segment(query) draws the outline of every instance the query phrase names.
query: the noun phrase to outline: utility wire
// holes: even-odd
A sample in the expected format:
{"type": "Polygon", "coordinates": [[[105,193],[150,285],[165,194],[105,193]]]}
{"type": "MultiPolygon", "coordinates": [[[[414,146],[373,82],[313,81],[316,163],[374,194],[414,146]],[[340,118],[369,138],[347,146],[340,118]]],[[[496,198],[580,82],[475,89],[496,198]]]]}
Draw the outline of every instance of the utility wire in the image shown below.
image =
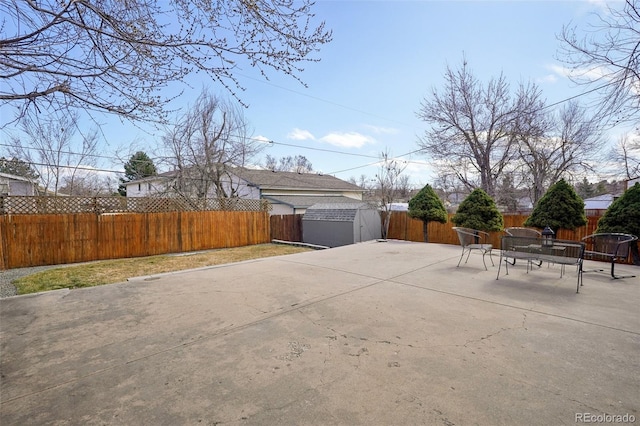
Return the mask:
{"type": "MultiPolygon", "coordinates": [[[[240,135],[232,135],[232,136],[269,144],[283,146],[305,149],[313,151],[324,152],[357,157],[379,159],[379,157],[371,155],[354,153],[336,150],[322,148],[318,148],[269,140],[265,141],[263,138],[247,137],[240,135]]],[[[244,76],[246,78],[252,79],[272,86],[287,91],[316,100],[360,113],[406,125],[406,123],[396,121],[331,101],[310,95],[268,82],[244,76]]],[[[541,107],[538,111],[545,110],[569,101],[592,93],[617,83],[619,82],[615,80],[584,92],[541,107]]],[[[47,151],[64,154],[123,161],[121,157],[93,154],[88,154],[69,151],[60,151],[52,149],[46,149],[34,147],[22,147],[23,149],[47,151]]],[[[113,170],[67,166],[58,165],[54,166],[46,164],[32,162],[31,164],[48,167],[74,168],[74,169],[117,173],[121,174],[125,172],[113,170]]],[[[327,174],[335,174],[367,167],[377,164],[379,162],[374,162],[342,170],[329,173],[327,174]]],[[[422,149],[418,149],[407,153],[396,156],[394,158],[401,158],[422,151],[422,149]]],[[[0,146],[11,147],[15,146],[0,142],[0,146]]],[[[407,162],[417,164],[424,164],[423,162],[419,162],[407,160],[407,162]]],[[[134,161],[147,162],[144,160],[132,160],[134,161]]],[[[159,159],[162,157],[155,157],[159,159]]]]}

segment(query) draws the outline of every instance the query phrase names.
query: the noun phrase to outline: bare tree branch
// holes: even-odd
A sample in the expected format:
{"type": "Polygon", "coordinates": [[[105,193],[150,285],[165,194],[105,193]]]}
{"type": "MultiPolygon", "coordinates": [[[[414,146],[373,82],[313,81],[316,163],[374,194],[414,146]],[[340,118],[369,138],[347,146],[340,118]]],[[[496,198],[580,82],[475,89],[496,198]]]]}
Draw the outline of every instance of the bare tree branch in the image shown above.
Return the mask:
{"type": "Polygon", "coordinates": [[[378,172],[375,176],[380,210],[383,214],[383,219],[382,238],[387,238],[390,221],[392,213],[392,205],[397,199],[400,186],[403,182],[401,176],[408,164],[404,161],[393,158],[388,149],[380,154],[380,164],[378,172]]]}
{"type": "Polygon", "coordinates": [[[576,26],[566,26],[558,37],[562,44],[558,59],[568,65],[572,71],[570,77],[576,84],[601,85],[598,107],[600,114],[614,122],[628,121],[636,122],[640,116],[640,4],[635,0],[625,0],[621,11],[608,6],[608,12],[596,16],[596,23],[587,29],[587,35],[579,36],[576,26]]]}
{"type": "Polygon", "coordinates": [[[260,71],[266,79],[269,70],[290,75],[298,80],[304,63],[318,61],[313,55],[321,45],[331,40],[331,32],[326,30],[323,22],[313,25],[312,0],[226,0],[212,1],[172,0],[163,3],[152,0],[77,0],[69,1],[47,0],[8,0],[0,3],[0,14],[3,18],[0,45],[0,76],[5,82],[0,90],[0,104],[17,106],[19,118],[32,108],[59,110],[74,108],[113,113],[132,120],[164,121],[167,117],[166,105],[174,95],[162,94],[170,82],[184,82],[186,77],[197,72],[204,73],[224,87],[235,97],[242,88],[235,74],[243,63],[260,71]]]}
{"type": "Polygon", "coordinates": [[[10,153],[31,163],[41,165],[40,180],[46,191],[52,191],[56,196],[64,185],[66,195],[76,195],[74,185],[78,170],[90,168],[96,164],[96,155],[99,143],[98,132],[94,129],[87,133],[80,133],[80,145],[76,146],[74,141],[78,132],[78,115],[76,111],[65,114],[53,114],[43,117],[39,114],[27,114],[21,122],[21,129],[26,138],[22,139],[12,135],[10,153]]]}
{"type": "Polygon", "coordinates": [[[512,156],[513,130],[517,116],[517,102],[512,99],[509,90],[509,86],[504,76],[490,80],[489,84],[485,87],[474,77],[468,68],[465,60],[457,71],[447,67],[445,75],[445,88],[440,92],[433,88],[430,98],[423,101],[417,116],[432,126],[418,142],[420,147],[443,167],[449,167],[458,177],[464,185],[471,188],[477,186],[471,179],[478,178],[480,187],[491,196],[495,195],[495,183],[500,179],[504,168],[512,156]],[[460,166],[469,166],[476,172],[470,177],[466,175],[468,168],[460,166]]]}
{"type": "Polygon", "coordinates": [[[233,168],[244,166],[266,146],[252,138],[248,123],[241,108],[230,102],[226,102],[204,90],[192,107],[181,116],[174,125],[166,127],[163,139],[164,145],[169,152],[172,164],[178,172],[178,177],[175,190],[183,194],[203,198],[214,196],[222,198],[238,196],[239,189],[231,176],[233,168]]]}
{"type": "Polygon", "coordinates": [[[519,165],[523,170],[523,180],[530,191],[531,199],[534,204],[542,197],[548,188],[562,178],[569,178],[581,171],[592,171],[592,164],[599,162],[602,144],[599,123],[595,118],[587,116],[586,111],[575,102],[571,102],[554,115],[540,108],[531,114],[522,114],[517,134],[518,143],[519,165]]]}

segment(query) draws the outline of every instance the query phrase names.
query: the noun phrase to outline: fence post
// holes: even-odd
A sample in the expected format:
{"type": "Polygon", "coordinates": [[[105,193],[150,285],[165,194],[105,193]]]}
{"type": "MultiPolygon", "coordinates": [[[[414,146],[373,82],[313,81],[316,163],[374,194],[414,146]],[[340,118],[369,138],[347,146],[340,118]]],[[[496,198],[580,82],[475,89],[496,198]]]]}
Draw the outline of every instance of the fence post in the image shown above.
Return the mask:
{"type": "Polygon", "coordinates": [[[7,236],[7,232],[8,225],[7,220],[8,216],[4,214],[0,214],[0,270],[4,270],[8,269],[7,261],[8,263],[6,245],[7,236]]]}

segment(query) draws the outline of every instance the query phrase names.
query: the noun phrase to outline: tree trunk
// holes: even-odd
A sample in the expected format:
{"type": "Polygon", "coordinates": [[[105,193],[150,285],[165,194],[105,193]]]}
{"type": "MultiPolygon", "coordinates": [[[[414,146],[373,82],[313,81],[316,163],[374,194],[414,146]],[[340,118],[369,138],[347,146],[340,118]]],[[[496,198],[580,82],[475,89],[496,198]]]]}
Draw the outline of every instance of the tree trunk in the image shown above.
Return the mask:
{"type": "Polygon", "coordinates": [[[428,223],[427,221],[423,221],[423,234],[424,242],[427,243],[429,242],[428,237],[428,223]]]}

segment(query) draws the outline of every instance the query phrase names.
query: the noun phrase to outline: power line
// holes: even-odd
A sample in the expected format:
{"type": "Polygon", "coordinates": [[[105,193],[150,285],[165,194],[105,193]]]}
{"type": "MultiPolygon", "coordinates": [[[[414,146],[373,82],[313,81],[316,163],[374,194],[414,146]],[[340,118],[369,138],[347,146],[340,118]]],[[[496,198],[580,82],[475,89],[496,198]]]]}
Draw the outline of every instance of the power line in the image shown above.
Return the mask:
{"type": "MultiPolygon", "coordinates": [[[[366,158],[379,159],[377,156],[342,151],[287,143],[270,140],[266,141],[262,138],[246,137],[239,135],[230,135],[237,138],[243,138],[273,145],[277,145],[322,152],[366,158]]],[[[258,81],[268,85],[319,101],[364,114],[405,125],[407,124],[383,117],[371,113],[297,91],[265,81],[245,76],[244,77],[258,81]]],[[[538,111],[544,110],[578,98],[618,83],[619,82],[614,80],[584,92],[541,107],[538,111]]],[[[45,149],[34,147],[21,147],[22,149],[35,150],[41,150],[63,154],[122,161],[121,157],[81,153],[70,151],[59,151],[52,149],[45,149]]],[[[31,164],[49,167],[72,168],[79,170],[98,171],[122,174],[125,172],[113,170],[84,167],[66,166],[58,165],[54,166],[46,164],[32,162],[31,164]]],[[[335,174],[371,166],[379,162],[375,162],[329,173],[330,174],[335,174]]],[[[401,158],[422,151],[422,149],[418,149],[401,155],[395,156],[395,158],[401,158]]],[[[14,147],[14,145],[0,143],[0,146],[10,147],[14,147]]],[[[417,164],[423,164],[425,163],[406,160],[407,162],[417,164]]],[[[132,161],[147,162],[144,160],[134,160],[132,161]]],[[[156,157],[156,159],[161,159],[164,157],[156,157]]]]}
{"type": "Polygon", "coordinates": [[[590,94],[594,92],[615,84],[619,84],[620,80],[614,80],[594,88],[582,93],[569,97],[548,105],[541,107],[538,111],[541,111],[558,105],[580,97],[590,94]]]}
{"type": "Polygon", "coordinates": [[[121,171],[105,169],[96,168],[83,166],[59,165],[55,165],[43,163],[33,162],[29,162],[30,165],[40,166],[48,168],[65,169],[82,170],[96,172],[104,172],[120,174],[124,174],[126,172],[121,171]]]}
{"type": "Polygon", "coordinates": [[[240,76],[255,81],[283,90],[302,96],[318,101],[342,108],[348,110],[356,112],[376,118],[406,126],[410,126],[409,124],[386,117],[379,116],[379,115],[362,110],[352,107],[341,104],[336,102],[311,95],[301,92],[282,86],[272,83],[272,82],[259,79],[245,75],[246,74],[236,73],[240,76]]]}
{"type": "Polygon", "coordinates": [[[113,159],[122,160],[118,157],[93,154],[82,153],[70,151],[56,150],[51,148],[35,147],[25,147],[21,146],[17,147],[13,145],[2,143],[0,143],[0,146],[31,150],[36,150],[49,152],[54,153],[70,155],[83,156],[88,157],[108,159],[113,160],[113,159]]]}
{"type": "MultiPolygon", "coordinates": [[[[316,151],[324,152],[333,153],[344,155],[354,156],[366,158],[379,158],[375,156],[364,154],[353,153],[321,148],[317,148],[300,145],[291,144],[280,142],[276,142],[271,140],[267,142],[274,145],[278,145],[298,148],[311,150],[316,151]]],[[[260,139],[254,139],[257,140],[262,140],[260,139]]]]}

